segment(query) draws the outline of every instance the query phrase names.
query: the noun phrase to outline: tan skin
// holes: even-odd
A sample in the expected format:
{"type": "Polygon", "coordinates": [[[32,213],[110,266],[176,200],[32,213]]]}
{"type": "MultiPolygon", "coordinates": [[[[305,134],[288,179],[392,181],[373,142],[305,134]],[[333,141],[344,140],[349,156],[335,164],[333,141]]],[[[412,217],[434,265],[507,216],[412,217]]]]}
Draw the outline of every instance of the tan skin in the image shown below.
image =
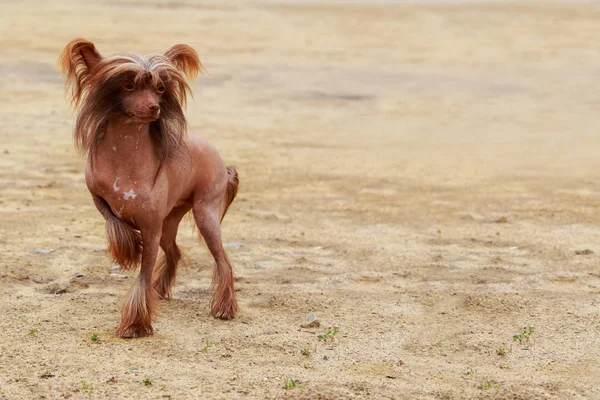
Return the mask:
{"type": "Polygon", "coordinates": [[[89,155],[85,175],[87,185],[97,208],[106,221],[109,254],[124,268],[135,268],[141,260],[141,270],[121,311],[121,320],[117,332],[121,337],[130,338],[153,334],[152,322],[157,298],[169,299],[181,254],[176,242],[178,226],[184,215],[191,210],[199,230],[216,262],[213,278],[214,294],[211,301],[211,315],[224,319],[234,318],[238,308],[235,294],[232,267],[223,248],[219,223],[236,195],[239,181],[234,167],[226,167],[215,149],[206,140],[186,135],[183,108],[189,87],[184,77],[193,77],[204,70],[197,54],[191,47],[181,44],[175,45],[162,54],[139,56],[130,53],[103,58],[90,40],[73,39],[64,49],[59,58],[59,64],[66,77],[66,87],[78,112],[74,136],[77,147],[89,155]],[[159,247],[166,255],[157,263],[159,247]]]}
{"type": "MultiPolygon", "coordinates": [[[[226,257],[220,237],[220,221],[223,213],[225,192],[228,180],[226,168],[216,150],[206,141],[196,137],[185,135],[184,140],[189,156],[178,162],[167,164],[156,177],[159,165],[150,136],[150,122],[160,117],[161,87],[138,89],[126,82],[123,88],[123,106],[125,113],[109,118],[104,136],[89,157],[85,175],[88,188],[99,211],[107,218],[112,214],[141,232],[143,244],[141,271],[135,285],[145,293],[151,293],[154,285],[160,297],[165,298],[169,296],[171,281],[166,268],[160,271],[166,276],[152,276],[160,246],[175,265],[179,259],[179,253],[173,254],[179,222],[189,210],[193,210],[195,221],[217,263],[226,257]],[[160,282],[169,279],[165,284],[160,282]]],[[[139,305],[139,291],[133,290],[125,307],[139,307],[141,311],[124,310],[118,333],[123,337],[137,337],[152,333],[151,320],[153,310],[139,305]]],[[[234,318],[237,305],[226,302],[213,309],[213,315],[224,319],[234,318]]]]}

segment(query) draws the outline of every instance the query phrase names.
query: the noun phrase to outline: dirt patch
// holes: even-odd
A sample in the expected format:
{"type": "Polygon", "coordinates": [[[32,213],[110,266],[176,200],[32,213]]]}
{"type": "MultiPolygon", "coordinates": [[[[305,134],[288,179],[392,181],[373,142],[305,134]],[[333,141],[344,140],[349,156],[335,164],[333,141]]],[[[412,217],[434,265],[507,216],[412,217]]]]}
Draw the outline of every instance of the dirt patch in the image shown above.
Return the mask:
{"type": "Polygon", "coordinates": [[[592,83],[597,78],[600,11],[594,4],[434,4],[247,2],[197,4],[131,1],[108,4],[31,1],[0,6],[0,194],[0,399],[136,398],[487,399],[597,398],[600,350],[599,196],[598,109],[600,94],[592,83]],[[94,41],[102,55],[122,51],[157,52],[183,41],[195,47],[212,78],[193,82],[194,99],[187,111],[190,133],[208,138],[240,173],[241,189],[223,224],[226,247],[234,266],[241,313],[231,322],[209,317],[212,259],[187,221],[177,237],[186,254],[171,301],[161,301],[154,336],[138,340],[120,340],[115,334],[121,305],[137,273],[117,270],[106,255],[103,223],[84,185],[84,161],[73,149],[71,137],[73,122],[55,66],[57,54],[68,41],[80,35],[94,41]],[[308,314],[317,314],[319,324],[301,327],[308,314]],[[519,339],[532,326],[533,334],[519,339]]]}

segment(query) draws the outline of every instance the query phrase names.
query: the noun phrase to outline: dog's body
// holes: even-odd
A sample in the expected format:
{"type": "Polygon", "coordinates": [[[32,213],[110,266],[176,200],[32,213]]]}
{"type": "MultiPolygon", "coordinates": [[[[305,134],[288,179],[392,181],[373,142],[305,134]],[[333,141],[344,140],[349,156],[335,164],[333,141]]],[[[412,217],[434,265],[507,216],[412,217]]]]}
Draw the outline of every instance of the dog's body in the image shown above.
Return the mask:
{"type": "Polygon", "coordinates": [[[205,140],[187,135],[183,108],[188,87],[183,74],[193,76],[203,68],[194,50],[184,45],[176,45],[165,54],[145,56],[125,55],[102,58],[91,42],[78,39],[68,44],[60,58],[62,69],[67,75],[67,87],[71,89],[74,104],[80,108],[74,137],[80,148],[89,154],[85,175],[87,184],[95,205],[106,221],[109,251],[122,268],[135,268],[141,258],[141,271],[122,310],[118,334],[122,337],[137,337],[153,334],[152,319],[157,298],[169,298],[181,254],[175,242],[179,223],[185,214],[192,210],[194,219],[216,262],[213,279],[215,290],[211,305],[212,316],[227,319],[235,317],[237,306],[233,284],[232,268],[221,242],[220,223],[237,192],[238,178],[234,167],[225,167],[216,150],[205,140]],[[155,266],[159,246],[166,256],[155,266]]]}

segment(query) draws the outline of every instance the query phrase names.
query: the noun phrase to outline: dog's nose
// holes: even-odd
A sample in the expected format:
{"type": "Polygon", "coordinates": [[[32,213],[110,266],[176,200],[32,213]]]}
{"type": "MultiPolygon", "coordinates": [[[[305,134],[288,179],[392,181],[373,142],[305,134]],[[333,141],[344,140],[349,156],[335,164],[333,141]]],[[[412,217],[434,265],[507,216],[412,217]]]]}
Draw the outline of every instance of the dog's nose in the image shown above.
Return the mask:
{"type": "Polygon", "coordinates": [[[153,104],[149,106],[148,105],[149,110],[153,112],[156,112],[160,110],[160,106],[157,104],[153,104]]]}

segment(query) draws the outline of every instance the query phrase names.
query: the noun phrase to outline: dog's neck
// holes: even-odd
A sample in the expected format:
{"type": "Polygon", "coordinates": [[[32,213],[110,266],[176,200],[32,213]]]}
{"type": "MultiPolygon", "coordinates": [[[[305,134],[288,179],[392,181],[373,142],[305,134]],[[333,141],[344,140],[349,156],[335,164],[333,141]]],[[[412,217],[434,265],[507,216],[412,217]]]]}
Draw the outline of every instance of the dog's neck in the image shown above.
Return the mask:
{"type": "Polygon", "coordinates": [[[149,136],[150,128],[150,123],[144,123],[136,122],[126,117],[116,116],[115,117],[108,119],[105,134],[105,138],[109,138],[111,141],[121,139],[128,137],[138,138],[140,137],[149,136]]]}
{"type": "Polygon", "coordinates": [[[150,123],[141,123],[132,121],[131,119],[119,116],[108,119],[103,139],[102,138],[103,146],[107,150],[111,150],[120,154],[132,154],[132,152],[152,145],[150,135],[150,123]]]}
{"type": "Polygon", "coordinates": [[[108,174],[110,179],[114,179],[113,175],[119,176],[122,185],[130,178],[135,180],[148,171],[155,171],[158,166],[154,145],[150,133],[150,123],[136,123],[127,118],[119,117],[113,117],[108,119],[103,138],[97,145],[94,152],[95,158],[91,163],[96,175],[104,173],[108,174]]]}

